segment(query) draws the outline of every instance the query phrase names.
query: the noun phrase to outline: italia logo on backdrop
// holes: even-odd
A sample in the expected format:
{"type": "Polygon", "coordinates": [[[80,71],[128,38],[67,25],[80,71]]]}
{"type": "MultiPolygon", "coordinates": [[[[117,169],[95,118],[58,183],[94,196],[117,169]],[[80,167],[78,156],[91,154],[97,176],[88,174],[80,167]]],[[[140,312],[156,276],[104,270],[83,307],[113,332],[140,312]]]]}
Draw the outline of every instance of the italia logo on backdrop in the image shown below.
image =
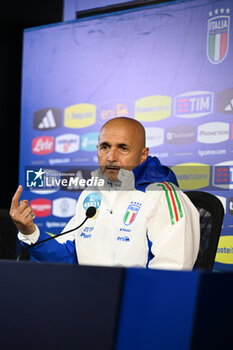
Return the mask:
{"type": "Polygon", "coordinates": [[[207,39],[207,55],[208,59],[211,63],[216,64],[221,63],[226,57],[228,50],[229,40],[230,18],[231,17],[227,15],[231,12],[229,8],[226,9],[222,8],[220,10],[216,9],[209,12],[210,19],[208,20],[207,39]]]}
{"type": "Polygon", "coordinates": [[[135,202],[132,201],[129,205],[127,209],[123,220],[125,225],[131,225],[134,221],[141,207],[141,203],[135,202]]]}

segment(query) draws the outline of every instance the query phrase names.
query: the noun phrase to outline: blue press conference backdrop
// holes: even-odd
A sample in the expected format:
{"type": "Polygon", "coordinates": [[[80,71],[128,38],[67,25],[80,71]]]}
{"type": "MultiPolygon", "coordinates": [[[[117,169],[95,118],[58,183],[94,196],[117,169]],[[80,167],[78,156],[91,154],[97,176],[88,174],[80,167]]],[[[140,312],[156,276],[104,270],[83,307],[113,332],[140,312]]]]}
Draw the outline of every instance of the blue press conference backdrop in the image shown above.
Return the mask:
{"type": "MultiPolygon", "coordinates": [[[[233,193],[233,122],[233,26],[232,22],[233,8],[231,0],[220,1],[196,0],[150,7],[27,30],[24,31],[21,126],[20,167],[20,183],[26,184],[26,175],[29,169],[57,170],[60,166],[66,179],[71,171],[81,178],[87,176],[88,171],[82,167],[97,166],[96,148],[98,131],[107,120],[120,115],[130,116],[140,121],[146,128],[147,142],[151,155],[157,155],[164,164],[172,166],[177,175],[182,190],[199,189],[213,193],[221,199],[226,213],[221,237],[216,258],[215,269],[220,270],[233,269],[233,193]]],[[[37,225],[46,232],[55,233],[60,232],[74,213],[78,194],[76,185],[65,187],[57,184],[49,190],[39,190],[32,187],[24,190],[24,197],[28,198],[37,216],[37,225]]]]}

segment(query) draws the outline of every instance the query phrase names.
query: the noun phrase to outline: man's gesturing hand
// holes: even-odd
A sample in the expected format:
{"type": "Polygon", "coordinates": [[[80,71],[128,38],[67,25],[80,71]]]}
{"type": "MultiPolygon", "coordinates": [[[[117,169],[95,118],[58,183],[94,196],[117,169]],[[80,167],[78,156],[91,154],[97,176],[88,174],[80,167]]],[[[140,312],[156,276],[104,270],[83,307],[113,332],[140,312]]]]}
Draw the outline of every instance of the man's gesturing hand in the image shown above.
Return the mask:
{"type": "Polygon", "coordinates": [[[31,208],[28,203],[28,200],[22,200],[19,204],[19,200],[23,190],[23,187],[20,185],[17,190],[12,200],[10,211],[10,215],[16,226],[20,232],[26,235],[28,235],[32,233],[36,230],[36,226],[33,222],[35,216],[31,208]]]}

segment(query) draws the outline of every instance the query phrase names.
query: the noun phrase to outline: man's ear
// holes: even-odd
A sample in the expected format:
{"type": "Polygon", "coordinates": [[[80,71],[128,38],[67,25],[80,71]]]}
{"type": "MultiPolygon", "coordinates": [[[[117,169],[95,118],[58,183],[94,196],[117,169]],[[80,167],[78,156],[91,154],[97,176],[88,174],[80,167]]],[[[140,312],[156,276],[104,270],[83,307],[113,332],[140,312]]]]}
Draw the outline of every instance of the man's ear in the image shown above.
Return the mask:
{"type": "Polygon", "coordinates": [[[145,161],[146,161],[147,158],[149,154],[149,148],[145,147],[141,152],[140,163],[141,164],[145,161]]]}

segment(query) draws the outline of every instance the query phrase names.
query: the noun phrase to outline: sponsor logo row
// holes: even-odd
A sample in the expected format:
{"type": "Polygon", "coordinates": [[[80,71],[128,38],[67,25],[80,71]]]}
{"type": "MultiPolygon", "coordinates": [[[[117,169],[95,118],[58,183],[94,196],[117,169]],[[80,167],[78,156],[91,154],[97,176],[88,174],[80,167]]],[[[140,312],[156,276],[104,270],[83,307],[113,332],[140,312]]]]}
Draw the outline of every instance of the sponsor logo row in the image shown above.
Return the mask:
{"type": "Polygon", "coordinates": [[[166,129],[155,127],[150,127],[146,128],[146,141],[148,147],[155,147],[163,144],[164,143],[174,145],[182,145],[190,143],[197,141],[197,142],[207,144],[211,144],[220,143],[229,140],[231,137],[233,140],[233,126],[228,123],[222,122],[211,122],[200,125],[196,128],[195,126],[189,125],[177,125],[166,129]]]}
{"type": "Polygon", "coordinates": [[[177,165],[172,168],[175,173],[177,177],[180,188],[184,190],[192,190],[199,189],[210,186],[216,187],[224,190],[228,190],[233,189],[233,161],[227,161],[215,165],[212,167],[206,164],[200,163],[185,163],[177,165]]]}
{"type": "Polygon", "coordinates": [[[64,197],[62,198],[58,198],[52,201],[50,199],[42,198],[37,198],[30,201],[30,205],[37,218],[53,215],[57,217],[66,218],[73,216],[75,212],[77,201],[72,198],[64,197]]]}
{"type": "MultiPolygon", "coordinates": [[[[211,122],[200,125],[197,127],[189,125],[181,125],[172,127],[165,130],[163,128],[151,127],[146,128],[146,137],[147,147],[151,148],[162,145],[164,143],[174,145],[182,145],[194,142],[195,141],[206,144],[214,144],[223,142],[233,138],[233,124],[232,127],[229,123],[219,122],[211,122]]],[[[55,152],[65,154],[76,152],[80,150],[90,152],[96,151],[96,146],[98,143],[98,132],[89,132],[91,133],[86,133],[80,136],[76,134],[69,133],[60,135],[56,137],[48,136],[43,136],[32,139],[32,153],[38,155],[43,155],[55,152]]]]}
{"type": "MultiPolygon", "coordinates": [[[[30,201],[30,205],[33,211],[37,217],[44,217],[52,215],[59,217],[66,218],[74,215],[77,202],[75,199],[67,197],[61,197],[63,198],[58,198],[52,201],[52,200],[45,198],[37,198],[30,201]]],[[[233,215],[233,197],[229,198],[228,202],[228,206],[226,197],[218,196],[218,197],[221,201],[224,207],[225,213],[229,213],[229,214],[233,215]]]]}
{"type": "MultiPolygon", "coordinates": [[[[172,102],[172,97],[163,95],[148,96],[135,101],[134,112],[135,119],[144,122],[152,122],[161,120],[169,117],[172,115],[176,117],[189,119],[202,117],[213,113],[214,109],[214,93],[209,91],[190,91],[176,96],[172,102]]],[[[95,124],[97,117],[97,105],[85,103],[80,103],[65,108],[64,113],[64,126],[68,128],[84,128],[95,124]]],[[[35,130],[49,130],[57,128],[62,125],[63,114],[63,110],[58,108],[49,107],[34,112],[34,121],[33,125],[35,130]]],[[[105,121],[118,116],[130,116],[130,103],[122,101],[120,102],[111,102],[103,104],[99,106],[99,113],[101,121],[105,121]]],[[[233,88],[221,91],[217,94],[216,109],[217,113],[229,114],[233,114],[233,88]]]]}
{"type": "Polygon", "coordinates": [[[38,155],[43,155],[55,152],[63,154],[73,153],[79,150],[88,151],[96,151],[96,146],[98,143],[98,132],[91,132],[81,136],[74,134],[69,133],[60,135],[56,137],[48,136],[43,136],[32,139],[32,153],[38,155]]]}

